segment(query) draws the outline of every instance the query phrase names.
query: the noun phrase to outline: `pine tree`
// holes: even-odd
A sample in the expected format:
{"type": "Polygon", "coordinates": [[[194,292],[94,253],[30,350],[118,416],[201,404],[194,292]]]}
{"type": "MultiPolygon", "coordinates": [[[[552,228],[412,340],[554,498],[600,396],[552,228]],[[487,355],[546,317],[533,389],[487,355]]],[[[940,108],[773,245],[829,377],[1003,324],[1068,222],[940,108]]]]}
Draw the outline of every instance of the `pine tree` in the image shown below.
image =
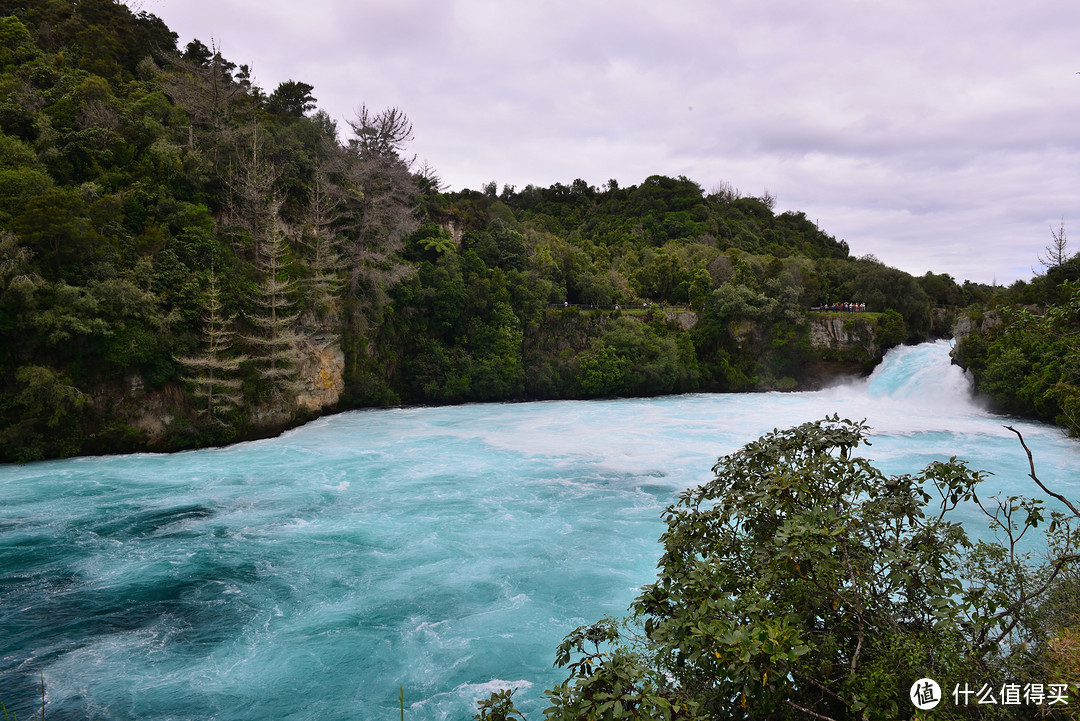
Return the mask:
{"type": "Polygon", "coordinates": [[[262,310],[257,314],[248,316],[253,325],[261,331],[257,334],[243,337],[254,350],[252,358],[259,368],[259,375],[271,385],[272,391],[276,396],[283,397],[294,395],[297,389],[295,344],[300,338],[295,329],[295,322],[299,314],[287,312],[295,304],[291,296],[294,291],[294,284],[291,280],[283,279],[286,248],[282,231],[274,224],[259,247],[258,266],[263,276],[257,287],[255,302],[262,310]]]}
{"type": "Polygon", "coordinates": [[[235,316],[224,317],[215,273],[211,272],[209,286],[204,300],[203,333],[203,352],[196,356],[175,358],[193,374],[182,379],[193,386],[192,395],[205,400],[206,406],[198,411],[212,421],[222,423],[220,416],[240,406],[242,402],[241,380],[230,377],[246,358],[242,356],[223,357],[230,348],[233,334],[228,328],[235,316]]]}
{"type": "Polygon", "coordinates": [[[1046,253],[1045,256],[1039,256],[1039,262],[1048,269],[1060,266],[1066,262],[1070,256],[1067,248],[1068,242],[1063,219],[1058,230],[1054,230],[1051,226],[1052,241],[1045,248],[1046,253]]]}
{"type": "Polygon", "coordinates": [[[340,239],[336,229],[343,215],[341,190],[331,180],[322,162],[316,166],[305,215],[305,222],[301,242],[307,247],[308,255],[306,263],[310,271],[307,286],[316,309],[323,311],[334,307],[340,297],[343,283],[341,276],[345,268],[344,260],[338,251],[340,239]]]}
{"type": "Polygon", "coordinates": [[[226,206],[227,223],[240,233],[240,246],[246,246],[247,239],[251,242],[256,260],[261,256],[261,240],[275,232],[281,202],[275,189],[279,174],[274,165],[267,161],[263,152],[258,123],[253,121],[251,130],[250,153],[245,152],[237,157],[226,180],[228,195],[226,206]]]}

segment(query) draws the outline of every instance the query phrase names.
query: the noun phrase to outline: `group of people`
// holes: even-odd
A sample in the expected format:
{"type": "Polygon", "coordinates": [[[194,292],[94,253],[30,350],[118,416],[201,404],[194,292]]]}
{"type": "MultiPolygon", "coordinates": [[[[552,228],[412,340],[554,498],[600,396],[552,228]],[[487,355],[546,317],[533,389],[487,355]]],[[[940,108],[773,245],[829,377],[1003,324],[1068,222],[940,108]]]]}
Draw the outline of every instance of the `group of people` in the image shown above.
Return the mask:
{"type": "Polygon", "coordinates": [[[865,312],[866,308],[865,303],[843,302],[845,303],[837,303],[827,304],[823,306],[824,310],[851,312],[865,312]]]}
{"type": "MultiPolygon", "coordinates": [[[[645,301],[641,306],[644,311],[656,306],[662,310],[669,309],[680,310],[684,310],[688,309],[693,312],[693,306],[691,301],[683,305],[674,305],[666,304],[662,302],[658,304],[653,302],[645,301]]],[[[596,309],[597,307],[594,303],[587,304],[574,304],[573,307],[578,308],[596,309]]],[[[572,306],[568,301],[564,300],[562,305],[566,310],[572,306]]],[[[614,303],[614,310],[620,310],[622,306],[618,303],[614,303]]],[[[598,306],[601,308],[607,308],[610,306],[598,306]]],[[[553,304],[555,308],[558,304],[553,304]]]]}

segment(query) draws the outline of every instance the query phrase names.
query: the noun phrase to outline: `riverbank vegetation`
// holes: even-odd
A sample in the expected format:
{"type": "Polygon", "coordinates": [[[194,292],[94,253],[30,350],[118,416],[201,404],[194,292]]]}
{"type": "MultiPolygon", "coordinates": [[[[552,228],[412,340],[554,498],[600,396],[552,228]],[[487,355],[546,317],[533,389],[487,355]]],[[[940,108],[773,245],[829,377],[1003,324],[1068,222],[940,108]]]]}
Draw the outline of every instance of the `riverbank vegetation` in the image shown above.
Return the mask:
{"type": "Polygon", "coordinates": [[[1003,411],[1057,423],[1075,436],[1080,436],[1080,254],[1070,253],[1064,225],[1050,232],[1052,239],[1041,259],[1042,269],[1030,282],[1019,281],[1008,287],[987,294],[963,316],[955,357],[960,364],[972,371],[979,391],[1003,411]]]}
{"type": "Polygon", "coordinates": [[[400,109],[362,109],[343,127],[317,108],[313,85],[290,79],[269,92],[251,83],[251,71],[195,39],[182,47],[160,18],[105,0],[0,3],[0,461],[216,444],[274,432],[329,410],[378,405],[808,388],[821,381],[824,364],[864,371],[891,345],[951,334],[957,317],[967,325],[955,356],[1000,409],[1053,421],[1080,433],[1078,262],[1067,250],[1063,226],[1047,249],[1041,275],[1007,288],[991,288],[932,273],[916,278],[851,250],[797,211],[776,212],[773,196],[748,197],[723,182],[707,190],[691,179],[654,176],[627,187],[576,180],[564,185],[445,190],[436,170],[408,154],[415,129],[400,109]],[[809,310],[847,302],[865,304],[866,314],[809,310]]]}
{"type": "MultiPolygon", "coordinates": [[[[946,275],[912,276],[852,250],[797,211],[778,212],[772,196],[748,197],[726,184],[706,189],[691,179],[651,176],[624,188],[614,181],[447,191],[434,168],[409,156],[414,130],[404,111],[362,108],[344,128],[316,107],[315,86],[291,79],[267,90],[253,84],[251,70],[195,39],[182,47],[162,20],[109,0],[0,2],[0,463],[85,453],[180,448],[227,442],[287,426],[327,410],[359,406],[798,388],[821,355],[810,340],[814,320],[867,325],[876,345],[856,357],[863,363],[887,345],[949,333],[960,308],[968,325],[956,358],[974,372],[979,388],[1007,411],[1053,419],[1080,434],[1080,259],[1065,252],[1063,228],[1044,259],[1044,273],[1006,289],[956,283],[946,275]],[[865,303],[868,314],[822,314],[808,309],[843,302],[865,303]]],[[[636,601],[629,625],[605,621],[572,632],[557,654],[570,677],[552,692],[552,718],[644,716],[648,718],[883,717],[905,713],[910,682],[924,674],[969,683],[1075,681],[1076,611],[1075,523],[1022,499],[982,500],[1006,545],[971,544],[950,514],[960,502],[977,502],[978,475],[958,462],[933,465],[918,476],[888,478],[855,454],[865,429],[835,420],[773,434],[718,463],[716,479],[669,508],[660,576],[636,601]],[[1011,544],[1026,528],[1049,524],[1052,560],[1033,570],[1011,544]]],[[[509,694],[493,700],[481,713],[510,713],[509,694]]]]}

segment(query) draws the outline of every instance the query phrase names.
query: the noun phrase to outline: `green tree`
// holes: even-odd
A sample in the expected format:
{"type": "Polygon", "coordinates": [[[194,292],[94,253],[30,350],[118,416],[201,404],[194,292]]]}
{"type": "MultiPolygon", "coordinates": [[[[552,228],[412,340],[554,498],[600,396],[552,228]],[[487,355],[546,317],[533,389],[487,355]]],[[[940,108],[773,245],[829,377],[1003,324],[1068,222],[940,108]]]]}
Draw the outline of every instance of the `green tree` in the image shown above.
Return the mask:
{"type": "Polygon", "coordinates": [[[281,83],[267,99],[267,110],[273,113],[295,117],[301,117],[315,108],[316,99],[311,94],[314,87],[306,83],[290,80],[281,83]]]}
{"type": "Polygon", "coordinates": [[[0,231],[0,345],[4,346],[0,352],[0,368],[12,361],[17,351],[16,332],[28,324],[27,315],[37,307],[35,296],[44,283],[43,279],[32,269],[33,252],[21,245],[14,234],[0,231]]]}
{"type": "Polygon", "coordinates": [[[877,320],[877,327],[878,331],[877,338],[882,347],[888,348],[900,344],[907,336],[907,330],[902,316],[896,311],[890,308],[885,310],[877,320]]]}
{"type": "Polygon", "coordinates": [[[680,280],[680,270],[679,259],[661,248],[647,264],[642,266],[633,276],[630,280],[635,291],[639,297],[657,300],[668,300],[673,297],[673,293],[680,280]]]}
{"type": "Polygon", "coordinates": [[[613,396],[626,393],[632,363],[618,353],[617,349],[609,345],[603,345],[597,349],[582,357],[580,361],[580,381],[582,392],[591,396],[613,396]]]}
{"type": "Polygon", "coordinates": [[[865,302],[869,310],[880,311],[893,309],[900,313],[908,329],[908,340],[924,340],[931,326],[930,305],[929,298],[917,281],[905,272],[885,266],[871,256],[860,259],[856,266],[856,274],[843,286],[841,301],[865,302]]]}
{"type": "Polygon", "coordinates": [[[13,223],[13,228],[27,246],[35,252],[35,260],[47,270],[66,279],[85,279],[87,259],[92,258],[102,247],[96,243],[98,236],[88,218],[86,204],[76,191],[54,188],[49,188],[27,201],[13,223]]]}
{"type": "Polygon", "coordinates": [[[922,514],[923,482],[947,485],[950,495],[967,491],[978,479],[960,469],[931,468],[919,476],[888,478],[852,452],[863,439],[863,425],[833,422],[809,424],[768,436],[723,459],[715,466],[716,480],[684,494],[668,512],[660,579],[646,588],[634,606],[658,652],[658,662],[671,673],[679,691],[699,701],[712,714],[728,718],[768,715],[782,708],[832,719],[862,714],[894,719],[908,686],[921,675],[947,675],[957,660],[939,651],[960,649],[963,638],[949,627],[957,612],[949,598],[960,591],[956,547],[964,539],[960,527],[922,514]]]}
{"type": "Polygon", "coordinates": [[[717,462],[714,480],[686,492],[667,510],[658,580],[642,589],[626,625],[607,620],[572,631],[557,653],[557,664],[569,668],[569,679],[549,692],[548,719],[608,718],[781,719],[897,719],[915,712],[907,695],[914,681],[925,676],[993,683],[1002,680],[1041,682],[1034,652],[1052,636],[1072,638],[1046,620],[1038,599],[1077,571],[1080,509],[1039,481],[1032,460],[1030,477],[1069,511],[1048,513],[1040,501],[1017,498],[979,499],[975,492],[982,475],[956,459],[934,463],[917,475],[886,476],[854,451],[865,442],[866,425],[831,418],[772,433],[717,462]],[[977,503],[1003,541],[971,545],[961,524],[950,518],[959,503],[977,503]],[[1021,536],[1049,519],[1050,560],[1035,570],[1017,545],[1021,536]]]}
{"type": "Polygon", "coordinates": [[[502,399],[519,397],[524,388],[524,372],[521,357],[523,335],[519,320],[508,303],[500,301],[494,304],[491,320],[480,327],[474,335],[472,345],[474,362],[473,377],[475,394],[482,399],[502,399]]]}
{"type": "Polygon", "coordinates": [[[17,369],[8,383],[12,391],[0,399],[0,461],[25,462],[49,457],[73,455],[78,452],[82,442],[81,423],[84,409],[89,399],[85,393],[73,385],[66,374],[53,368],[37,365],[26,365],[17,369]]]}

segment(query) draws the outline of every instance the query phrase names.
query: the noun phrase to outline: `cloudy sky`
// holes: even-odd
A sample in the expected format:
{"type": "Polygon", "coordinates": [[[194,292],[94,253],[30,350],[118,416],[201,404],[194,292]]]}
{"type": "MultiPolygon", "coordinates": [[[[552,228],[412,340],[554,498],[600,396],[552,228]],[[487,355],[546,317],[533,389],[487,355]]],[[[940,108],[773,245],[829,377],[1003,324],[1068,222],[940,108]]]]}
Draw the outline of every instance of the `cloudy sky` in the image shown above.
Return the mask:
{"type": "Polygon", "coordinates": [[[573,182],[637,184],[652,174],[685,175],[709,190],[726,182],[748,195],[775,194],[778,210],[800,210],[853,249],[913,273],[947,272],[959,280],[1006,283],[1030,276],[1054,229],[1063,221],[1068,232],[1080,218],[1080,5],[1073,0],[587,0],[305,0],[144,0],[129,4],[160,16],[180,37],[181,47],[193,38],[216,44],[230,61],[251,66],[257,84],[269,92],[285,79],[308,82],[320,106],[343,126],[361,103],[375,110],[397,105],[415,124],[414,153],[431,164],[451,189],[573,182]]]}

